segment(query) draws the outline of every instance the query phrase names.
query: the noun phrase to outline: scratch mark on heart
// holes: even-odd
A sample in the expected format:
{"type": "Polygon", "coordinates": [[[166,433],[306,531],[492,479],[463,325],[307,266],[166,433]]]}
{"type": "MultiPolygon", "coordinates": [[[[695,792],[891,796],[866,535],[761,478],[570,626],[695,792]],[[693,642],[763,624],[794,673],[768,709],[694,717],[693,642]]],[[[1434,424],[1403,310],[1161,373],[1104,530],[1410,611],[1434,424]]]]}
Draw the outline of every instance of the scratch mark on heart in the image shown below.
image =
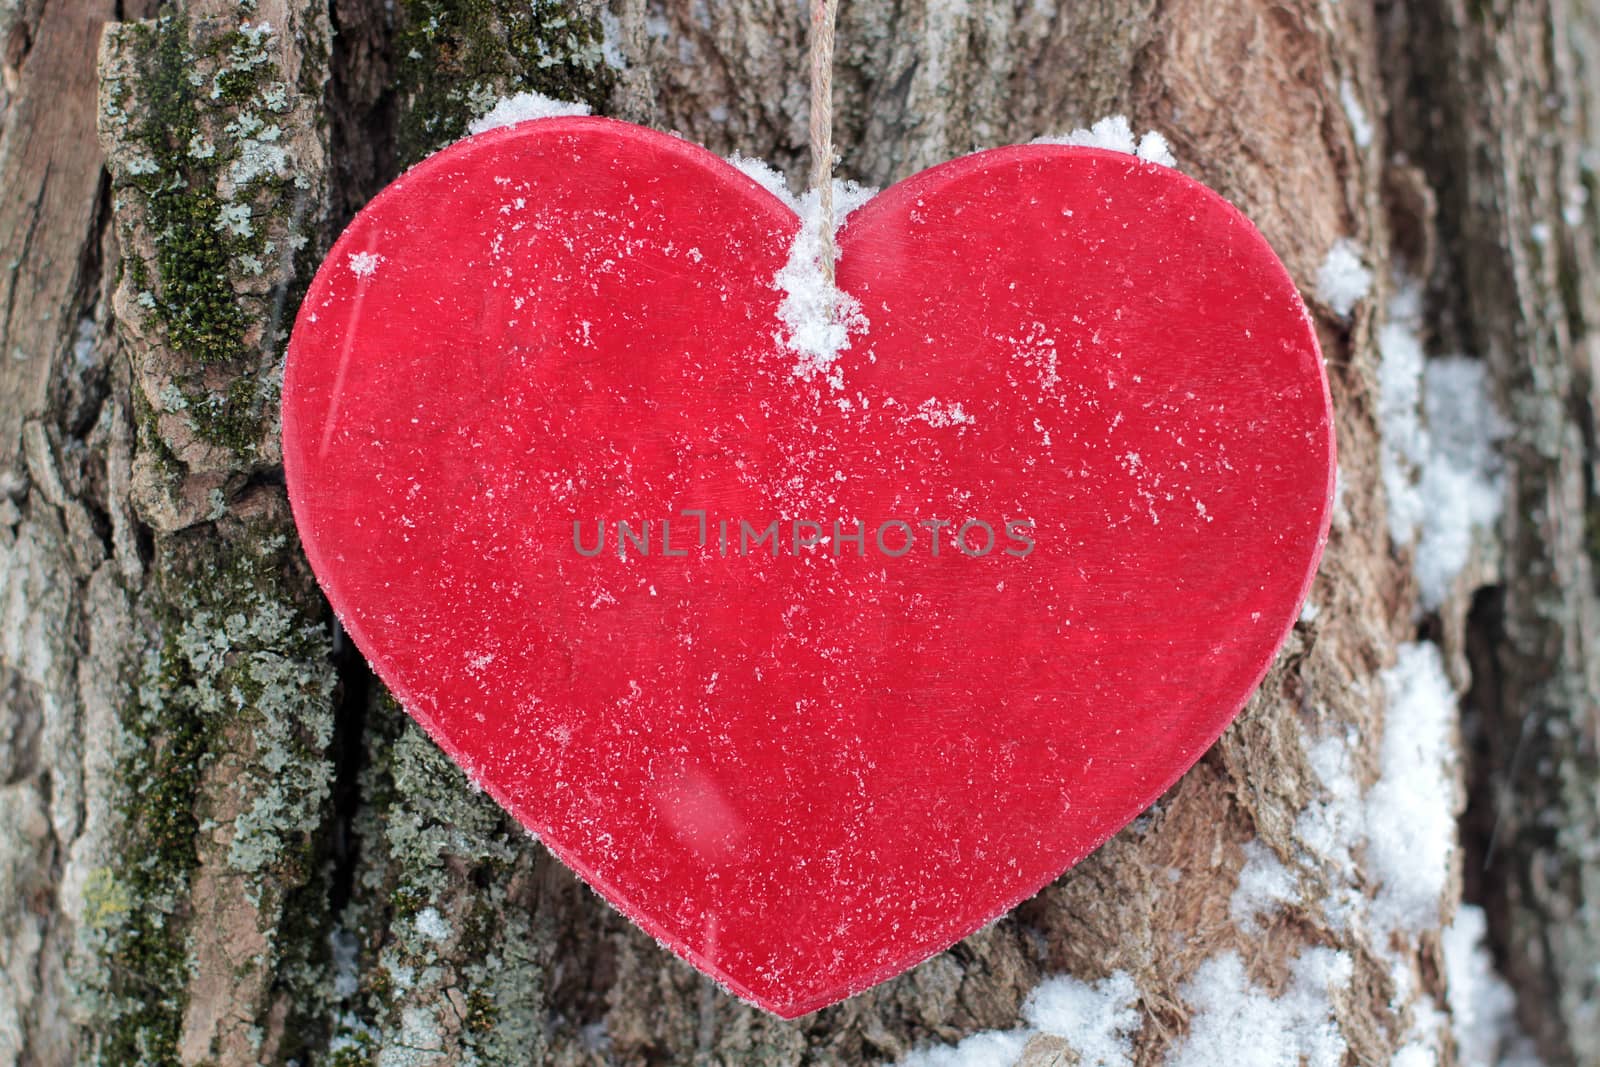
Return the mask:
{"type": "MultiPolygon", "coordinates": [[[[353,311],[341,345],[339,360],[319,447],[318,460],[326,459],[337,420],[341,397],[345,384],[351,352],[358,332],[357,328],[362,316],[362,308],[372,275],[370,270],[365,272],[357,271],[358,282],[353,311]]],[[[360,253],[361,256],[369,256],[373,253],[360,253]]]]}

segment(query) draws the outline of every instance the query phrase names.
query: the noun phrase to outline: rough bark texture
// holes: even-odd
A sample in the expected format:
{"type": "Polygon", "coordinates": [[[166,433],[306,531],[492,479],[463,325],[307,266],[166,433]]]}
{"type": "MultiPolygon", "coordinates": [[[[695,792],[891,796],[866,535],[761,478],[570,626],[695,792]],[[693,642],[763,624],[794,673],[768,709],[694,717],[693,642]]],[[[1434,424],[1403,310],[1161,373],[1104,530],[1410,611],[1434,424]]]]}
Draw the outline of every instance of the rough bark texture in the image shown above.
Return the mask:
{"type": "MultiPolygon", "coordinates": [[[[836,133],[843,175],[881,186],[955,154],[1072,128],[1116,111],[1167,134],[1182,167],[1241,206],[1278,250],[1315,310],[1338,415],[1342,491],[1332,536],[1308,611],[1255,699],[1215,749],[1145,816],[1019,911],[893,982],[803,1020],[784,1023],[730,999],[618,917],[467,783],[381,690],[334,627],[296,546],[278,464],[276,395],[287,328],[319,256],[355,210],[402,167],[452,140],[500,94],[529,88],[780,165],[798,183],[805,169],[804,21],[792,1],[616,0],[608,11],[565,0],[0,0],[0,1021],[0,1064],[870,1064],[983,1029],[1010,1029],[1041,978],[1128,973],[1137,988],[1136,1062],[1159,1064],[1183,1046],[1201,1009],[1190,979],[1231,952],[1262,996],[1284,992],[1319,949],[1345,954],[1326,1002],[1349,1063],[1388,1063],[1400,1049],[1447,1064],[1457,1057],[1441,937],[1463,893],[1486,906],[1497,959],[1521,991],[1520,1016],[1550,1064],[1600,1064],[1599,623],[1593,559],[1597,542],[1595,158],[1600,136],[1600,16],[1570,0],[1390,3],[1267,0],[1040,3],[856,0],[840,15],[836,133]],[[1428,349],[1483,359],[1505,417],[1505,507],[1440,606],[1422,611],[1408,545],[1391,540],[1383,467],[1378,335],[1397,283],[1422,280],[1428,349]],[[1386,887],[1367,862],[1308,831],[1307,815],[1343,810],[1310,755],[1332,743],[1362,789],[1379,776],[1387,709],[1383,671],[1419,636],[1438,642],[1466,706],[1462,844],[1432,920],[1401,930],[1373,919],[1386,887]],[[1359,241],[1377,283],[1348,316],[1317,297],[1317,271],[1339,237],[1359,241]],[[1255,920],[1231,905],[1242,868],[1271,856],[1296,889],[1255,920]]],[[[1077,1060],[1070,1038],[1040,1035],[1021,1056],[1031,1067],[1077,1060]]]]}

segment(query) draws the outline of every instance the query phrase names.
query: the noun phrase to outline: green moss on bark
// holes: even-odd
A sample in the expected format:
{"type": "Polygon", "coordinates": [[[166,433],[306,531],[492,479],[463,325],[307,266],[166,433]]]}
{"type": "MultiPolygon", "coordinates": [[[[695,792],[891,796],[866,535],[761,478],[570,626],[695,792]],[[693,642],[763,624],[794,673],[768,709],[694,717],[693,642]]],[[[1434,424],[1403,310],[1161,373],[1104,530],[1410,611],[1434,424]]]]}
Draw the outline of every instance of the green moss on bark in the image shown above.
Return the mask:
{"type": "Polygon", "coordinates": [[[237,455],[252,454],[258,439],[266,401],[276,399],[275,395],[264,396],[255,379],[241,375],[223,392],[202,391],[195,395],[184,394],[190,425],[202,440],[225,448],[237,455]]]}
{"type": "MultiPolygon", "coordinates": [[[[112,165],[121,216],[138,219],[137,232],[127,234],[128,276],[138,302],[159,327],[166,346],[186,360],[174,368],[195,435],[248,463],[256,458],[267,402],[249,366],[278,359],[306,283],[299,275],[307,242],[300,228],[308,213],[308,181],[299,175],[293,145],[296,101],[307,86],[287,84],[276,58],[275,31],[263,23],[195,23],[182,14],[168,14],[147,22],[125,24],[113,30],[114,55],[103,98],[102,124],[113,141],[112,165]],[[215,367],[238,372],[232,384],[217,390],[215,367]]],[[[327,44],[309,38],[298,42],[309,53],[327,44]]],[[[317,65],[307,61],[300,80],[306,82],[317,65]]]]}
{"type": "Polygon", "coordinates": [[[617,77],[604,60],[599,22],[560,0],[401,0],[402,28],[397,40],[398,80],[403,101],[398,138],[402,165],[409,165],[465,134],[469,123],[489,110],[498,97],[519,92],[536,92],[558,99],[587,102],[596,112],[604,108],[617,77]]]}
{"type": "MultiPolygon", "coordinates": [[[[148,225],[155,244],[156,287],[153,310],[173,346],[202,363],[222,363],[241,356],[249,322],[229,280],[237,257],[261,253],[264,236],[227,223],[216,187],[221,168],[238,157],[239,146],[218,148],[201,124],[201,94],[207,83],[197,65],[200,59],[192,46],[189,19],[170,14],[151,22],[133,24],[132,38],[140,114],[134,138],[147,154],[143,162],[126,170],[126,181],[144,195],[148,225]]],[[[260,62],[225,67],[217,75],[208,106],[238,107],[260,86],[263,75],[260,62]]],[[[214,55],[231,53],[241,34],[223,34],[208,50],[214,55]]]]}

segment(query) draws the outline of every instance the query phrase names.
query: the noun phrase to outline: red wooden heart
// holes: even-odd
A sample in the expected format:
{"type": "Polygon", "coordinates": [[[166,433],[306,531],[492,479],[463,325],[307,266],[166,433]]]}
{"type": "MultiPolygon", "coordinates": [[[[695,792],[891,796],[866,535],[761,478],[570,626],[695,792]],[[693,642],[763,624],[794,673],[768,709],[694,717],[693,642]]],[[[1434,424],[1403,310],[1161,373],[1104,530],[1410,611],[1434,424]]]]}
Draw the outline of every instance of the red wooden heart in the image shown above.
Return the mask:
{"type": "Polygon", "coordinates": [[[1215,740],[1259,681],[1298,613],[1327,533],[1334,463],[1329,398],[1313,329],[1291,280],[1255,228],[1217,195],[1172,170],[1102,149],[1026,145],[971,154],[898,183],[852,214],[841,232],[838,280],[869,323],[826,376],[797,376],[773,284],[799,224],[793,211],[732,166],[686,141],[606,119],[534,121],[467,139],[410,170],[358,215],[315,278],[295,326],[284,384],[284,455],[291,499],[310,561],[345,627],[404,706],[480,785],[628,917],[739,995],[788,1018],[815,1010],[907,969],[1033,894],[1150,804],[1215,740]]]}

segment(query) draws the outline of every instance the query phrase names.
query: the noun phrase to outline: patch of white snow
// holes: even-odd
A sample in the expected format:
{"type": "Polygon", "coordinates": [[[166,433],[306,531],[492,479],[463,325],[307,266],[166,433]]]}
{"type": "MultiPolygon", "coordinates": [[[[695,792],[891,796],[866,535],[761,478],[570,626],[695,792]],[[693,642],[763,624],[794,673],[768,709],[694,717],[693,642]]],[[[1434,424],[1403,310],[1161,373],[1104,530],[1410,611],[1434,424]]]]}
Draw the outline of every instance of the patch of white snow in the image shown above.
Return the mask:
{"type": "Polygon", "coordinates": [[[558,117],[586,116],[590,114],[590,106],[581,102],[557,100],[535,92],[521,92],[512,96],[499,99],[489,111],[469,124],[469,133],[475,135],[491,129],[531,120],[558,117]]]}
{"type": "MultiPolygon", "coordinates": [[[[776,338],[796,359],[791,373],[803,382],[822,376],[834,390],[843,389],[843,375],[836,363],[854,338],[865,331],[869,323],[858,300],[837,288],[823,271],[819,192],[812,189],[799,198],[798,211],[801,221],[785,265],[775,275],[773,285],[783,293],[778,313],[783,327],[776,338]]],[[[876,194],[876,190],[853,182],[835,181],[833,187],[834,233],[851,212],[876,194]]]]}
{"type": "Polygon", "coordinates": [[[1136,137],[1127,118],[1122,115],[1112,115],[1101,119],[1088,128],[1075,129],[1065,134],[1047,135],[1033,139],[1032,144],[1057,144],[1100,148],[1135,155],[1144,160],[1169,167],[1177,167],[1166,138],[1158,132],[1149,131],[1141,138],[1136,137]]]}
{"type": "Polygon", "coordinates": [[[1370,293],[1373,274],[1363,263],[1361,246],[1348,238],[1340,237],[1331,246],[1318,272],[1317,289],[1319,298],[1342,318],[1348,317],[1356,304],[1370,293]]]}
{"type": "Polygon", "coordinates": [[[1372,142],[1374,130],[1352,82],[1347,79],[1340,84],[1340,100],[1351,128],[1353,139],[1358,147],[1367,148],[1372,142]]]}
{"type": "Polygon", "coordinates": [[[348,261],[350,269],[357,277],[368,278],[373,276],[384,258],[381,254],[368,251],[349,254],[348,261]]]}

